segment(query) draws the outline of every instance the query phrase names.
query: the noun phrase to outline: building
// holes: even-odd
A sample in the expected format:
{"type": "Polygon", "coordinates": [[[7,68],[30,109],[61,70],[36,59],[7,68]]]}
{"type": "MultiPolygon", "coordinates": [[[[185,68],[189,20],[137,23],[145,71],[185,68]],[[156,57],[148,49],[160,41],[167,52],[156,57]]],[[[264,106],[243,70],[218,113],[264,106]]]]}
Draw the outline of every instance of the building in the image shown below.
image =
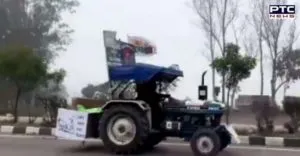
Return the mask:
{"type": "Polygon", "coordinates": [[[253,95],[239,95],[235,102],[235,105],[238,110],[242,112],[251,112],[253,108],[253,104],[255,103],[259,105],[270,104],[274,106],[276,106],[276,103],[270,102],[271,98],[270,96],[253,95]],[[257,102],[255,101],[260,101],[262,102],[257,102]],[[263,102],[264,101],[266,102],[263,102]]]}

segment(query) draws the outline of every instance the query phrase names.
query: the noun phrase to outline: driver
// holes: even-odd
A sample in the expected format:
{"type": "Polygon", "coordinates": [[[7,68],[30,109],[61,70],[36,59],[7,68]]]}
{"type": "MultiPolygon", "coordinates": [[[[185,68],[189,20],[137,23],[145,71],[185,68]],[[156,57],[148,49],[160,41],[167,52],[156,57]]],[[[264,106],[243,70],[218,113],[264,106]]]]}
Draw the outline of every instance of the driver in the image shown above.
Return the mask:
{"type": "Polygon", "coordinates": [[[152,115],[153,127],[159,129],[160,125],[160,124],[163,119],[162,114],[163,116],[162,110],[161,106],[160,108],[161,95],[156,92],[157,85],[155,81],[150,81],[150,82],[139,84],[136,85],[136,90],[138,94],[138,95],[137,99],[142,100],[149,104],[154,115],[152,115]]]}
{"type": "Polygon", "coordinates": [[[161,95],[156,92],[157,85],[155,81],[151,81],[146,83],[141,84],[137,84],[137,86],[136,90],[138,94],[137,100],[138,99],[142,100],[148,103],[152,106],[153,105],[158,105],[161,99],[161,95]]]}

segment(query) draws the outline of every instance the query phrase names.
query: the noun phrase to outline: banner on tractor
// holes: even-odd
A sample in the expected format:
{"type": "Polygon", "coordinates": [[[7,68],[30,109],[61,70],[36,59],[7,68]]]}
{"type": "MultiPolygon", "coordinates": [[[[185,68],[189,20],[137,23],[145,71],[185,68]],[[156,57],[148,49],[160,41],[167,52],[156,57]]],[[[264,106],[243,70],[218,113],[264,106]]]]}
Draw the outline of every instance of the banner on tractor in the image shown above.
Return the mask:
{"type": "Polygon", "coordinates": [[[60,108],[61,109],[58,109],[57,123],[56,124],[55,134],[57,137],[66,139],[71,140],[83,140],[86,138],[88,119],[88,113],[84,112],[77,111],[73,110],[69,110],[60,108]]]}
{"type": "Polygon", "coordinates": [[[143,37],[139,36],[127,36],[128,43],[129,43],[135,46],[137,56],[138,55],[152,55],[156,54],[157,50],[156,45],[147,39],[143,37]]]}

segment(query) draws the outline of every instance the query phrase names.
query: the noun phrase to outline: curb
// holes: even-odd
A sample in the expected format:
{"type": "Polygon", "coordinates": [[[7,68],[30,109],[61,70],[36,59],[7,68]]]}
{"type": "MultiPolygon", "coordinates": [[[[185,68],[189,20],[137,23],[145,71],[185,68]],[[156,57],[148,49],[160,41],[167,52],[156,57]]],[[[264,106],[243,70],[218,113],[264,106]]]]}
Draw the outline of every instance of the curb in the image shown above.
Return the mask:
{"type": "MultiPolygon", "coordinates": [[[[293,138],[275,137],[255,136],[239,136],[241,141],[241,145],[260,146],[267,146],[286,147],[300,147],[300,138],[293,138]]],[[[13,126],[4,125],[0,126],[0,134],[17,135],[23,135],[44,136],[55,136],[55,128],[43,127],[38,127],[26,126],[28,127],[20,126],[13,126]]],[[[168,138],[167,141],[170,142],[184,142],[183,139],[177,138],[168,138]]]]}
{"type": "Polygon", "coordinates": [[[278,137],[274,137],[256,136],[240,136],[241,142],[241,144],[245,145],[258,146],[266,146],[283,147],[300,147],[300,138],[290,138],[278,137]]]}
{"type": "MultiPolygon", "coordinates": [[[[240,145],[256,146],[260,146],[277,147],[300,147],[300,138],[291,138],[277,137],[273,137],[255,136],[239,136],[239,137],[241,141],[240,145]]],[[[170,142],[184,142],[183,139],[177,138],[168,138],[167,141],[170,142]]]]}
{"type": "Polygon", "coordinates": [[[13,134],[32,135],[39,135],[50,136],[54,136],[55,134],[55,128],[43,127],[24,126],[9,126],[3,125],[1,126],[0,127],[0,134],[8,134],[15,135],[13,134]]]}

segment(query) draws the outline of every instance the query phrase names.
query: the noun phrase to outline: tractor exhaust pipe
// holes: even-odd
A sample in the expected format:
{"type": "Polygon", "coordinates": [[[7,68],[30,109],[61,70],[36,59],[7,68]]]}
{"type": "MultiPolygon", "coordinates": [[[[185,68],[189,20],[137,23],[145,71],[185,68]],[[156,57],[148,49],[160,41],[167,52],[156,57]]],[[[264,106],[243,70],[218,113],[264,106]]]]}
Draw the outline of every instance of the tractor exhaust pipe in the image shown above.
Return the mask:
{"type": "Polygon", "coordinates": [[[208,96],[207,93],[208,95],[207,90],[207,86],[205,84],[205,76],[207,72],[208,71],[204,71],[202,74],[202,83],[199,87],[198,85],[198,99],[201,100],[206,100],[208,96]]]}
{"type": "Polygon", "coordinates": [[[207,72],[208,71],[204,71],[202,74],[202,86],[206,85],[205,84],[205,76],[207,72]]]}

